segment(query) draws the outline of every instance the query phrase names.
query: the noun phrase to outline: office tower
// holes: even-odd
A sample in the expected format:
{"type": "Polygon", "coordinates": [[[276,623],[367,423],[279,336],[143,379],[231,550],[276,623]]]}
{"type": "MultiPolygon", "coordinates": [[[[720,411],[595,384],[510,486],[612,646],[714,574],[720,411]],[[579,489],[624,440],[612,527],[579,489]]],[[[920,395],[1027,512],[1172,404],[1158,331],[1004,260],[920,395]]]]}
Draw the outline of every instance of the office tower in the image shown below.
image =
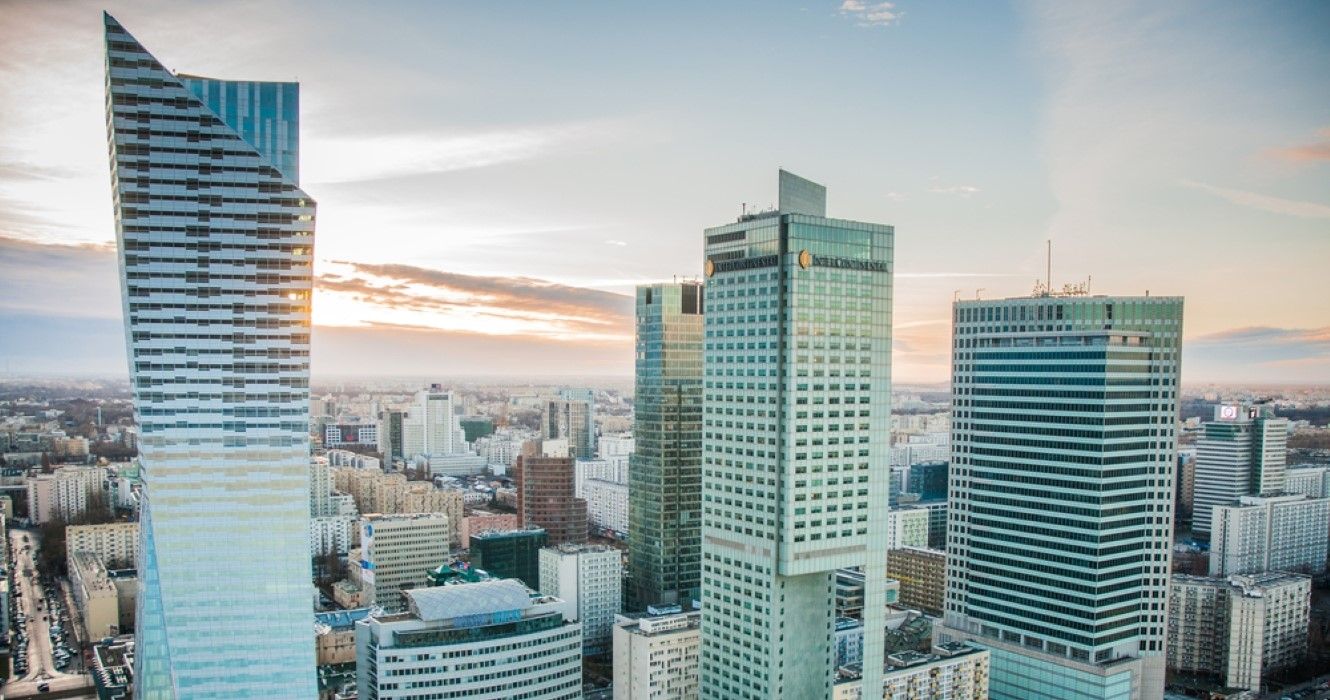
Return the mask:
{"type": "Polygon", "coordinates": [[[407,459],[419,456],[444,456],[464,451],[464,435],[455,411],[453,394],[438,384],[433,384],[427,389],[417,392],[407,414],[402,419],[402,441],[401,454],[407,459]]]}
{"type": "Polygon", "coordinates": [[[539,589],[540,584],[539,565],[539,552],[547,545],[548,539],[546,531],[540,528],[529,528],[520,530],[479,532],[471,535],[470,560],[473,566],[486,571],[496,577],[521,579],[524,584],[533,589],[539,589]]]}
{"type": "Polygon", "coordinates": [[[1168,669],[1174,673],[1208,677],[1220,687],[1260,690],[1262,677],[1273,671],[1301,663],[1307,651],[1311,577],[1282,573],[1261,573],[1256,575],[1215,578],[1175,575],[1171,579],[1169,618],[1168,669]]]}
{"type": "MultiPolygon", "coordinates": [[[[891,331],[892,227],[826,218],[825,187],[781,170],[778,210],[741,216],[738,222],[705,231],[702,583],[703,641],[701,688],[703,698],[830,698],[834,673],[833,575],[841,567],[866,568],[865,623],[868,629],[884,629],[891,331]]],[[[865,642],[866,684],[871,688],[882,682],[883,636],[871,633],[865,642]]]]}
{"type": "Polygon", "coordinates": [[[584,653],[588,655],[603,654],[611,650],[613,624],[622,607],[622,558],[619,550],[603,545],[579,545],[566,544],[542,549],[539,554],[540,588],[541,593],[561,598],[565,603],[565,618],[582,624],[584,653]]]}
{"type": "Polygon", "coordinates": [[[105,18],[107,120],[125,328],[142,468],[142,535],[134,675],[137,699],[316,696],[310,603],[313,596],[308,538],[309,458],[309,363],[314,201],[298,187],[299,91],[296,83],[227,81],[174,74],[165,68],[109,14],[105,18]],[[217,576],[217,563],[225,561],[228,575],[217,576]]]}
{"type": "Polygon", "coordinates": [[[946,576],[946,551],[915,547],[905,547],[890,550],[888,554],[888,576],[900,583],[899,603],[901,607],[919,610],[934,616],[942,616],[946,576]]]}
{"type": "Polygon", "coordinates": [[[574,496],[574,458],[525,455],[520,457],[514,468],[517,494],[517,510],[524,527],[541,527],[547,531],[550,545],[586,543],[587,539],[587,502],[574,496]]]}
{"type": "Polygon", "coordinates": [[[407,698],[446,697],[474,700],[569,700],[582,697],[581,624],[564,620],[562,600],[536,595],[515,580],[486,580],[406,591],[407,611],[396,615],[372,616],[356,623],[358,697],[364,700],[395,700],[407,698]]]}
{"type": "Polygon", "coordinates": [[[700,612],[680,612],[676,611],[666,614],[624,619],[614,624],[613,635],[613,700],[695,700],[699,694],[700,612]]]}
{"type": "Polygon", "coordinates": [[[992,697],[996,700],[1158,699],[1163,695],[1166,598],[1170,559],[1182,300],[1175,297],[1116,297],[1043,294],[1031,297],[954,304],[952,413],[953,431],[949,489],[948,576],[942,641],[971,640],[993,651],[992,697]]]}
{"type": "Polygon", "coordinates": [[[378,424],[378,451],[383,455],[383,459],[390,464],[396,459],[405,459],[403,439],[404,423],[407,414],[405,410],[389,409],[380,412],[378,424]]]}
{"type": "Polygon", "coordinates": [[[1209,563],[1209,575],[1214,576],[1256,573],[1266,571],[1288,571],[1316,574],[1325,571],[1327,559],[1327,534],[1330,530],[1330,499],[1313,498],[1298,494],[1265,498],[1244,495],[1234,505],[1220,505],[1213,508],[1209,563]]]}
{"type": "Polygon", "coordinates": [[[929,461],[909,465],[907,492],[918,494],[921,500],[947,500],[948,461],[929,461]]]}
{"type": "MultiPolygon", "coordinates": [[[[880,697],[893,699],[920,698],[946,698],[950,700],[988,700],[989,677],[991,660],[989,652],[963,643],[950,643],[934,647],[930,654],[913,651],[896,652],[887,656],[880,697]]],[[[849,664],[838,669],[834,695],[835,700],[856,700],[865,696],[862,689],[866,684],[862,677],[863,664],[849,664]]],[[[878,697],[869,693],[868,697],[878,697]]]]}
{"type": "Polygon", "coordinates": [[[633,450],[629,467],[629,603],[637,611],[655,603],[688,605],[699,598],[701,541],[702,284],[694,282],[641,285],[636,290],[636,347],[633,450]]]}
{"type": "Polygon", "coordinates": [[[542,438],[548,440],[567,440],[572,455],[581,459],[590,459],[595,457],[596,438],[594,424],[594,398],[591,390],[575,390],[565,389],[560,391],[560,398],[547,401],[542,422],[542,438]]]}
{"type": "Polygon", "coordinates": [[[1211,532],[1212,509],[1217,506],[1234,504],[1241,496],[1251,495],[1262,496],[1280,494],[1284,488],[1287,455],[1288,419],[1274,417],[1272,407],[1264,404],[1250,405],[1225,404],[1214,407],[1214,420],[1203,424],[1203,435],[1198,439],[1193,488],[1193,532],[1198,538],[1208,539],[1211,532]]]}
{"type": "Polygon", "coordinates": [[[369,605],[376,605],[390,611],[400,611],[406,606],[400,591],[426,585],[428,571],[446,560],[449,553],[450,524],[446,515],[438,513],[414,513],[391,515],[369,514],[361,519],[361,581],[369,605]]]}

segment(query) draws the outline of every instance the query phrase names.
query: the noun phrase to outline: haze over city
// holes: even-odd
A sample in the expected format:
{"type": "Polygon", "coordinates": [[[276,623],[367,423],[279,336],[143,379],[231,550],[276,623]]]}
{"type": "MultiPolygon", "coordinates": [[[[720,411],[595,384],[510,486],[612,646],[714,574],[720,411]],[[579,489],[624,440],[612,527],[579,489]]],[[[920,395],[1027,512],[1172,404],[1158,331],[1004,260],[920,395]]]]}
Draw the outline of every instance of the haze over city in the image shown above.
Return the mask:
{"type": "MultiPolygon", "coordinates": [[[[1091,280],[1092,291],[1186,297],[1183,382],[1322,382],[1330,380],[1330,199],[1330,90],[1318,89],[1330,60],[1330,8],[1323,4],[1002,3],[968,6],[848,2],[486,5],[398,3],[391,12],[358,3],[329,3],[312,13],[302,3],[105,3],[175,71],[301,82],[302,183],[320,203],[314,304],[315,376],[432,373],[626,375],[632,373],[632,285],[701,274],[701,230],[774,205],[771,174],[780,165],[828,184],[837,215],[896,225],[894,374],[900,381],[946,381],[951,300],[1024,294],[1044,275],[1046,240],[1053,240],[1053,285],[1091,280]]],[[[0,324],[12,331],[0,339],[0,369],[11,374],[65,372],[116,375],[125,367],[106,158],[97,3],[7,2],[0,38],[0,324]]]]}

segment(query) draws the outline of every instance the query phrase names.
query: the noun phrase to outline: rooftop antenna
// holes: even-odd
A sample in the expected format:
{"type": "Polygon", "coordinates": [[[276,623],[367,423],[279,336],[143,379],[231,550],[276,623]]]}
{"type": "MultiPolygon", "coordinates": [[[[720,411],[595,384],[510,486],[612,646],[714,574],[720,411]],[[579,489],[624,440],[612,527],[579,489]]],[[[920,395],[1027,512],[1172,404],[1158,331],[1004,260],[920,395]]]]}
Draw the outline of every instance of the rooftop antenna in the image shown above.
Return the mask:
{"type": "Polygon", "coordinates": [[[741,203],[741,216],[746,216],[747,212],[747,210],[746,212],[747,206],[746,202],[742,202],[744,203],[741,203]]]}
{"type": "Polygon", "coordinates": [[[953,303],[957,302],[959,299],[959,295],[962,291],[960,289],[956,289],[955,291],[954,289],[953,299],[953,303]]]}
{"type": "Polygon", "coordinates": [[[975,292],[975,296],[976,300],[980,300],[981,299],[980,294],[982,291],[986,291],[986,288],[978,288],[975,292]]]}

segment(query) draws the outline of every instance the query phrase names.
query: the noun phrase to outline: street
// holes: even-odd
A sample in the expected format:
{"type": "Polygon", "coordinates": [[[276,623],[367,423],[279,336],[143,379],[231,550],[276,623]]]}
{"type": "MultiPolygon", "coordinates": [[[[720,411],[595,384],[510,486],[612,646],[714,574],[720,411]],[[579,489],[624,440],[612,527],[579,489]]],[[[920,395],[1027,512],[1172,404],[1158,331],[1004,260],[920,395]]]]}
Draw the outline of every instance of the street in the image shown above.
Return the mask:
{"type": "MultiPolygon", "coordinates": [[[[27,618],[22,626],[27,638],[26,673],[3,688],[5,698],[25,697],[39,694],[39,685],[48,684],[50,693],[60,694],[64,691],[92,687],[92,680],[89,674],[68,674],[55,669],[49,624],[45,617],[51,614],[40,582],[35,560],[40,544],[34,531],[12,529],[9,534],[10,546],[14,556],[15,610],[27,618]]],[[[13,639],[13,647],[17,650],[18,639],[13,639]]]]}

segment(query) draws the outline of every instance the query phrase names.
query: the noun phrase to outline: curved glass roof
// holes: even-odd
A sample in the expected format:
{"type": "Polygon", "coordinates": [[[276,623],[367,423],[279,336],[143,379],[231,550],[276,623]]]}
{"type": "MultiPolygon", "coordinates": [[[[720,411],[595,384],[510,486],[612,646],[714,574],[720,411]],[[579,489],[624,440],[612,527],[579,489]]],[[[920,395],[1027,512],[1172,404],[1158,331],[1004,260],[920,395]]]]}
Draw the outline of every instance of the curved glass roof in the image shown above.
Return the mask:
{"type": "Polygon", "coordinates": [[[423,621],[440,621],[464,616],[526,609],[531,607],[530,594],[526,586],[517,580],[505,579],[436,587],[413,589],[402,592],[407,595],[410,611],[423,621]]]}

